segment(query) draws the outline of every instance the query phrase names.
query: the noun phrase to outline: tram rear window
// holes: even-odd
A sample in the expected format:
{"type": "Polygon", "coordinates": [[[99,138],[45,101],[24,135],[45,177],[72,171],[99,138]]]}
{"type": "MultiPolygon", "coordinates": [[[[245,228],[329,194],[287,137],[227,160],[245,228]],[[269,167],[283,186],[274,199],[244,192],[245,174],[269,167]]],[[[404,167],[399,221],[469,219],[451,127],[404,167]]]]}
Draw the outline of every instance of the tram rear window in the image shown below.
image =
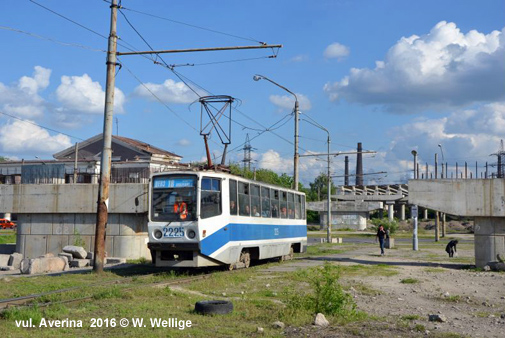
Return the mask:
{"type": "Polygon", "coordinates": [[[196,219],[196,176],[171,175],[169,176],[153,176],[151,204],[151,219],[154,221],[190,221],[196,219]]]}

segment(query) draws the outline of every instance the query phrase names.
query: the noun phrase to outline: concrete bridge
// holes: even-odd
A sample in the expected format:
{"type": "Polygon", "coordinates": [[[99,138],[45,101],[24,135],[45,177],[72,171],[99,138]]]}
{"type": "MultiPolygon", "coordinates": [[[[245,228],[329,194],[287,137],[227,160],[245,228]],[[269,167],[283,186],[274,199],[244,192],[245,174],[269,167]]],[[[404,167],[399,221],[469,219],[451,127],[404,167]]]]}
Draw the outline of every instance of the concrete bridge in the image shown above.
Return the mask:
{"type": "Polygon", "coordinates": [[[474,217],[475,242],[475,258],[476,266],[481,268],[492,262],[496,262],[498,254],[505,255],[505,179],[499,179],[447,180],[441,179],[435,180],[409,180],[409,194],[408,199],[410,204],[417,205],[454,215],[474,217]]]}

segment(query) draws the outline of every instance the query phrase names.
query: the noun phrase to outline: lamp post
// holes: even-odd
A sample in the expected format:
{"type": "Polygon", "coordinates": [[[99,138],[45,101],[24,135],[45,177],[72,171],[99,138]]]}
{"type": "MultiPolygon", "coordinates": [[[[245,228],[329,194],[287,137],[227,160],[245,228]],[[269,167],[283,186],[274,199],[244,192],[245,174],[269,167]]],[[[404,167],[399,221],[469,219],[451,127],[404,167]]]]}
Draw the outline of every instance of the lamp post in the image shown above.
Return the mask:
{"type": "Polygon", "coordinates": [[[330,164],[331,166],[330,157],[330,144],[331,140],[329,131],[311,118],[307,115],[304,115],[312,121],[303,119],[305,121],[322,130],[327,133],[327,243],[331,243],[331,179],[330,164]]]}
{"type": "Polygon", "coordinates": [[[294,108],[295,118],[294,153],[294,174],[293,172],[294,180],[294,190],[298,190],[299,175],[298,170],[299,155],[298,151],[299,137],[299,102],[296,94],[291,91],[285,87],[266,77],[265,76],[257,74],[253,76],[253,81],[258,81],[262,79],[266,80],[283,89],[295,97],[295,106],[294,108]]]}
{"type": "MultiPolygon", "coordinates": [[[[418,206],[416,205],[412,205],[411,208],[411,216],[413,219],[414,226],[413,229],[413,249],[414,251],[418,251],[418,206]]],[[[417,158],[417,152],[416,150],[412,150],[411,154],[413,155],[414,159],[414,179],[418,179],[417,174],[416,176],[417,158]]]]}

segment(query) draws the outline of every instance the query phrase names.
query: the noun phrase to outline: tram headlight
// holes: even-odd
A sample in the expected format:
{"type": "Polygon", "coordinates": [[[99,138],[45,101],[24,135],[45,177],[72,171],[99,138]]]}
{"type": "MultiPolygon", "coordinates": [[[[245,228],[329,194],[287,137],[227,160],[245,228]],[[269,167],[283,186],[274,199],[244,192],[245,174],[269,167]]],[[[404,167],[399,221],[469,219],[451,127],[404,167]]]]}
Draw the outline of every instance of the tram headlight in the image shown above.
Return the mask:
{"type": "Polygon", "coordinates": [[[188,233],[188,238],[193,239],[195,238],[196,234],[194,230],[189,230],[188,233]]]}
{"type": "Polygon", "coordinates": [[[159,230],[155,230],[154,232],[154,236],[157,240],[158,239],[162,238],[162,232],[159,230]]]}

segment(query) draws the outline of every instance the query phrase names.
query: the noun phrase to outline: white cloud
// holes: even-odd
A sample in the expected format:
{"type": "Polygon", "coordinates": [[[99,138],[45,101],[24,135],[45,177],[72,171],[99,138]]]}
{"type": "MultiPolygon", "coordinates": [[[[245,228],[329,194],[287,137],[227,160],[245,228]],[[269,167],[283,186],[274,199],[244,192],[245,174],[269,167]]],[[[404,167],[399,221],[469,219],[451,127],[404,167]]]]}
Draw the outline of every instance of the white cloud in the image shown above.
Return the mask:
{"type": "Polygon", "coordinates": [[[337,42],[333,42],[335,43],[330,44],[325,50],[323,54],[326,59],[331,59],[335,58],[340,61],[342,60],[350,54],[350,50],[349,47],[343,45],[337,42]]]}
{"type": "Polygon", "coordinates": [[[34,153],[47,156],[71,146],[70,137],[60,134],[52,136],[49,134],[47,130],[32,124],[20,121],[14,121],[1,126],[0,127],[0,148],[2,152],[7,154],[34,153]]]}
{"type": "Polygon", "coordinates": [[[296,62],[296,63],[300,62],[304,62],[309,60],[309,57],[306,55],[300,54],[302,55],[297,55],[290,59],[291,62],[296,62]]]}
{"type": "MultiPolygon", "coordinates": [[[[59,102],[63,105],[62,110],[65,112],[76,112],[94,114],[104,114],[105,97],[105,93],[99,82],[93,82],[89,75],[85,74],[81,76],[61,76],[61,82],[56,91],[56,95],[59,102]]],[[[114,101],[114,113],[120,113],[124,112],[123,106],[125,101],[125,96],[119,88],[115,88],[114,101]]]]}
{"type": "Polygon", "coordinates": [[[473,30],[464,35],[454,23],[442,21],[433,27],[428,34],[421,36],[414,35],[401,38],[388,52],[384,61],[377,61],[374,69],[364,68],[360,69],[356,68],[351,69],[350,74],[337,82],[325,84],[324,89],[332,100],[344,99],[348,101],[370,105],[380,105],[391,112],[404,113],[411,113],[428,108],[437,108],[458,107],[477,102],[489,102],[503,99],[505,95],[503,89],[505,85],[505,28],[501,31],[493,31],[487,35],[473,30]]]}
{"type": "Polygon", "coordinates": [[[191,145],[193,143],[187,139],[183,139],[185,138],[181,139],[175,144],[178,146],[186,147],[191,145]]]}
{"type": "MultiPolygon", "coordinates": [[[[164,102],[171,103],[179,103],[184,104],[191,103],[198,99],[198,96],[182,82],[176,82],[171,79],[167,79],[163,84],[145,83],[147,84],[137,86],[134,91],[134,95],[152,101],[157,101],[156,97],[164,102]]],[[[208,95],[201,91],[199,94],[203,96],[208,95]]]]}
{"type": "Polygon", "coordinates": [[[5,113],[28,118],[36,118],[42,116],[47,103],[38,93],[48,87],[51,70],[38,66],[36,66],[32,77],[25,76],[21,77],[19,81],[11,86],[7,86],[1,83],[0,84],[0,108],[5,113]]]}
{"type": "MultiPolygon", "coordinates": [[[[272,103],[280,108],[281,110],[284,109],[290,110],[294,109],[295,102],[295,98],[290,95],[271,95],[269,98],[272,103]]],[[[303,111],[307,111],[311,109],[311,103],[307,96],[300,94],[296,94],[298,98],[299,104],[299,109],[303,111]]]]}

